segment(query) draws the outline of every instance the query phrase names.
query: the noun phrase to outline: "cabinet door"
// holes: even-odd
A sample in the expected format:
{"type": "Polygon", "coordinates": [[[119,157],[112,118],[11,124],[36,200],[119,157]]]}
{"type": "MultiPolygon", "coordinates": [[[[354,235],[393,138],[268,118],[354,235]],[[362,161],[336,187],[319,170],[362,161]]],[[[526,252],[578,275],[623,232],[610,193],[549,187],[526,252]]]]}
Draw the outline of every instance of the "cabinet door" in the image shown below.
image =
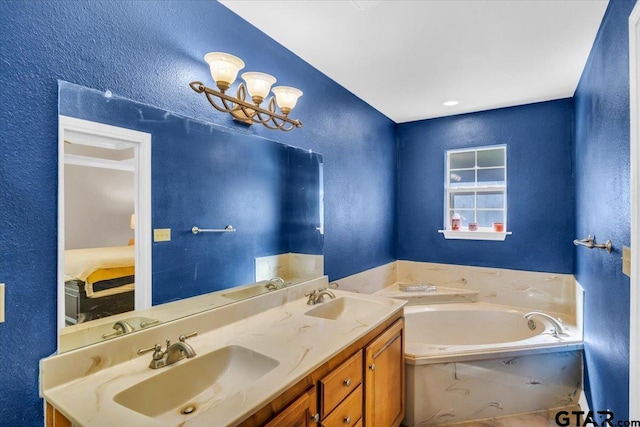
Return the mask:
{"type": "Polygon", "coordinates": [[[312,423],[312,417],[311,413],[312,409],[311,405],[313,400],[311,396],[315,396],[314,391],[314,386],[294,401],[274,418],[265,425],[265,427],[311,427],[312,423]]]}
{"type": "Polygon", "coordinates": [[[59,412],[51,405],[46,401],[45,422],[45,427],[71,427],[72,423],[63,415],[59,412]]]}
{"type": "Polygon", "coordinates": [[[365,416],[364,423],[365,427],[398,427],[404,418],[405,405],[404,342],[404,320],[400,319],[370,343],[365,349],[366,374],[365,379],[365,416]]]}

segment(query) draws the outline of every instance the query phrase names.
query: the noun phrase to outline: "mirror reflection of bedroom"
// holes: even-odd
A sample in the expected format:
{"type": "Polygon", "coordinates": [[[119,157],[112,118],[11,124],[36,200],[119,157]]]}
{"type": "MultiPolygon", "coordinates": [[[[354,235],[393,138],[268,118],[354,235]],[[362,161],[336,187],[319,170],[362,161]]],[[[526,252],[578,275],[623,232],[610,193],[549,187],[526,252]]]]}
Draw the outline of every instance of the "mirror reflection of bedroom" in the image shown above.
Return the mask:
{"type": "Polygon", "coordinates": [[[70,131],[64,134],[64,229],[65,246],[64,261],[65,327],[133,310],[135,303],[135,187],[136,183],[135,160],[136,151],[133,143],[70,131]]]}

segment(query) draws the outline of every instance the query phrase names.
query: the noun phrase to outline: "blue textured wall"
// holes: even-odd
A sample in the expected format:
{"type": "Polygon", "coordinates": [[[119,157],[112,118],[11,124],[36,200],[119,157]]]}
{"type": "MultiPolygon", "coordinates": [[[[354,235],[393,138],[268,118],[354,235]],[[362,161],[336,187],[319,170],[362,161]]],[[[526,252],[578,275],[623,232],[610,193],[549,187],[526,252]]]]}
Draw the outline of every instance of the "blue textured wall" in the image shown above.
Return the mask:
{"type": "Polygon", "coordinates": [[[42,407],[38,395],[38,360],[53,353],[56,347],[57,79],[114,93],[190,117],[209,121],[324,154],[325,166],[325,270],[332,280],[395,260],[395,124],[218,3],[198,1],[129,1],[75,2],[56,1],[0,2],[0,151],[0,241],[2,245],[0,280],[6,283],[6,322],[0,325],[0,348],[9,350],[0,352],[0,419],[3,425],[39,425],[42,421],[42,407]],[[218,50],[232,52],[245,60],[248,69],[257,69],[277,76],[280,84],[296,86],[305,91],[292,115],[303,120],[304,128],[287,133],[269,131],[257,126],[248,129],[232,123],[230,117],[214,111],[202,96],[194,93],[187,84],[194,80],[211,82],[207,66],[202,59],[206,52],[218,50]]]}
{"type": "Polygon", "coordinates": [[[574,185],[572,170],[572,125],[573,103],[570,99],[561,100],[407,123],[398,125],[398,231],[397,254],[399,259],[408,260],[563,273],[573,273],[574,185]],[[436,231],[443,228],[444,202],[445,150],[485,145],[507,144],[507,225],[512,234],[504,242],[486,241],[447,240],[436,231]]]}
{"type": "Polygon", "coordinates": [[[611,0],[605,15],[575,95],[576,236],[595,235],[597,241],[613,240],[615,252],[591,251],[575,248],[576,277],[585,290],[585,354],[587,378],[586,390],[592,410],[612,410],[618,419],[627,419],[629,407],[628,397],[629,351],[629,278],[621,273],[621,246],[630,244],[629,145],[629,93],[628,18],[636,1],[627,0],[611,0]]]}

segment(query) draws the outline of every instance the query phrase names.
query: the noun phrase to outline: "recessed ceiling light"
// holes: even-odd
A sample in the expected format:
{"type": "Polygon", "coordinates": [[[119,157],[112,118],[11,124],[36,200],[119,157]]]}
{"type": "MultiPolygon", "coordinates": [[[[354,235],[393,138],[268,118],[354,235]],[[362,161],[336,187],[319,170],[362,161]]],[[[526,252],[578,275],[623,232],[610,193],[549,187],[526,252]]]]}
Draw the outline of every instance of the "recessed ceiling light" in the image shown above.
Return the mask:
{"type": "Polygon", "coordinates": [[[459,101],[457,100],[450,100],[443,102],[442,106],[450,107],[455,106],[459,104],[459,101]]]}

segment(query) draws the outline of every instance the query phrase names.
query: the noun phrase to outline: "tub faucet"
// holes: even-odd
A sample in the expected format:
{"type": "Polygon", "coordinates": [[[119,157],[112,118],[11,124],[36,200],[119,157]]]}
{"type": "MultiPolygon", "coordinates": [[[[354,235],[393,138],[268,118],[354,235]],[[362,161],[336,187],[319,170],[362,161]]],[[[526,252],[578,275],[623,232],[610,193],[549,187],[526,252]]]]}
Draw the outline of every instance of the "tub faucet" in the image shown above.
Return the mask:
{"type": "Polygon", "coordinates": [[[558,335],[567,335],[565,330],[561,318],[555,318],[545,313],[541,312],[534,312],[525,313],[524,318],[528,320],[528,325],[531,330],[534,330],[536,327],[535,322],[531,319],[533,316],[537,316],[542,317],[548,320],[554,326],[552,333],[554,337],[558,337],[558,335]]]}

